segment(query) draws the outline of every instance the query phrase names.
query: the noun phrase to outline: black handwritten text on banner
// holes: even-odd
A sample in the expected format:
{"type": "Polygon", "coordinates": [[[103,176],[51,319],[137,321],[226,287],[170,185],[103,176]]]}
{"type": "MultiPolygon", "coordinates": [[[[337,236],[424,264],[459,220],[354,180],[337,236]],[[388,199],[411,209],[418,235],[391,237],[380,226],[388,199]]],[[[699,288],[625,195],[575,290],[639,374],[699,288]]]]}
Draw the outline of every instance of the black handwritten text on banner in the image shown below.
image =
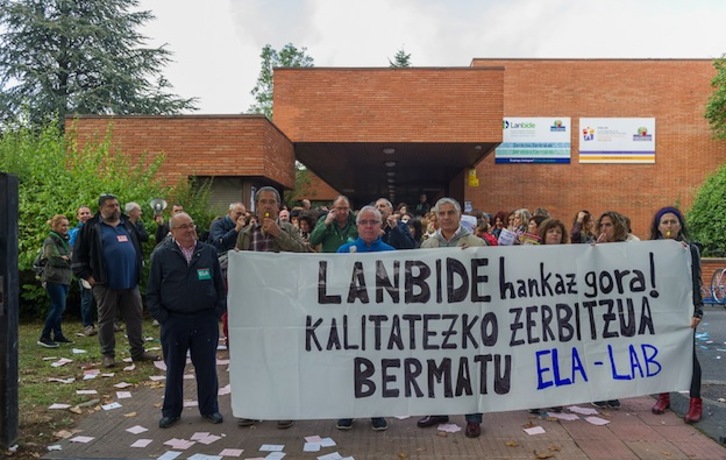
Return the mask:
{"type": "Polygon", "coordinates": [[[668,241],[611,244],[420,250],[362,254],[279,254],[244,252],[230,253],[229,295],[232,401],[234,416],[267,419],[303,419],[502,411],[626,397],[687,388],[690,381],[691,329],[690,255],[682,245],[668,241]]]}

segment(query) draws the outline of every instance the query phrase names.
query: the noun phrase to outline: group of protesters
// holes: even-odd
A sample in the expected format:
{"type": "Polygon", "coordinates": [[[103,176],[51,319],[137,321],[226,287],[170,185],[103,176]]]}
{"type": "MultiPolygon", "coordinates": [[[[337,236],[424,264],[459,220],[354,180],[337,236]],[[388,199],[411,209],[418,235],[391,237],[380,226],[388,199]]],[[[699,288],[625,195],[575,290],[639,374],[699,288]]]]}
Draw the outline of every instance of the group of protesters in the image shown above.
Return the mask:
{"type": "MultiPolygon", "coordinates": [[[[353,212],[349,198],[339,195],[330,206],[313,209],[306,199],[299,208],[284,208],[278,190],[264,186],[256,192],[251,213],[241,202],[231,203],[226,215],[213,221],[203,242],[192,217],[176,206],[168,222],[159,221],[162,241],[152,253],[146,296],[147,309],[160,325],[161,342],[168,373],[160,427],[167,428],[179,421],[183,407],[183,374],[188,351],[196,371],[200,414],[214,424],[223,422],[217,400],[218,384],[214,357],[220,335],[218,321],[222,319],[224,336],[228,336],[226,316],[227,254],[230,250],[270,252],[330,252],[347,253],[438,248],[581,243],[591,244],[636,241],[627,217],[615,211],[603,212],[597,219],[587,210],[578,210],[570,226],[541,208],[532,213],[526,209],[490,214],[475,211],[464,213],[458,200],[444,196],[431,208],[424,193],[413,208],[403,203],[396,206],[383,197],[353,212]]],[[[131,217],[121,213],[118,198],[107,193],[98,199],[98,211],[93,217],[84,205],[84,219],[73,245],[69,243],[68,219],[59,215],[50,220],[51,232],[42,249],[48,268],[41,277],[52,303],[39,344],[50,348],[68,340],[61,331],[60,322],[72,273],[91,291],[97,304],[99,341],[104,367],[114,367],[114,323],[120,313],[125,322],[133,360],[154,360],[160,357],[143,350],[141,294],[138,290],[142,264],[141,241],[148,237],[131,217]]],[[[659,209],[652,219],[650,239],[672,239],[682,242],[692,253],[693,303],[682,307],[692,309],[691,327],[695,330],[702,316],[699,255],[697,246],[690,242],[682,212],[672,206],[659,209]]],[[[701,420],[701,373],[694,347],[690,407],[684,418],[688,424],[701,420]]],[[[480,437],[482,414],[466,414],[466,437],[480,437]]],[[[448,415],[429,415],[418,420],[418,427],[427,428],[448,421],[448,415]]],[[[652,412],[661,414],[671,406],[668,392],[659,395],[652,412]]],[[[384,417],[373,417],[370,425],[375,432],[388,429],[384,417]]],[[[346,417],[337,421],[337,429],[351,430],[354,420],[346,417]]],[[[618,409],[619,400],[595,402],[597,406],[618,409]]],[[[250,426],[258,421],[238,417],[239,426],[250,426]]],[[[278,428],[290,428],[293,420],[279,420],[278,428]]]]}

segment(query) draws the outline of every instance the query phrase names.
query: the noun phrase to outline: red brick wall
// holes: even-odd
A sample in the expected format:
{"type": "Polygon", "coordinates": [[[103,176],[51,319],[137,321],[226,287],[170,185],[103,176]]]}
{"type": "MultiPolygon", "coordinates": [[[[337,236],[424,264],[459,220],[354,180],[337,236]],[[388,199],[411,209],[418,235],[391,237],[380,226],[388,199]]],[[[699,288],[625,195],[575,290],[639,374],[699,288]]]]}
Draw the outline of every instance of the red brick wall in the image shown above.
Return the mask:
{"type": "Polygon", "coordinates": [[[408,69],[334,68],[288,68],[274,70],[274,122],[294,142],[499,142],[501,138],[502,89],[503,73],[502,68],[412,68],[408,69]]]}
{"type": "Polygon", "coordinates": [[[164,152],[166,158],[161,174],[173,182],[189,176],[243,176],[264,177],[290,189],[294,186],[294,153],[292,145],[282,132],[261,115],[208,116],[186,115],[182,116],[128,116],[118,117],[84,116],[76,120],[67,119],[67,125],[77,127],[79,141],[81,145],[88,140],[103,136],[110,127],[114,145],[124,152],[137,159],[144,151],[154,155],[164,152]]]}
{"type": "Polygon", "coordinates": [[[710,60],[526,60],[474,59],[472,66],[504,66],[504,116],[548,116],[572,117],[572,161],[568,165],[508,164],[495,165],[493,153],[478,165],[477,172],[481,186],[467,189],[467,199],[472,200],[475,207],[491,212],[526,207],[532,210],[542,205],[569,225],[577,211],[584,208],[596,214],[613,209],[631,217],[634,232],[643,239],[648,237],[650,220],[657,208],[678,203],[686,211],[692,202],[694,192],[707,175],[726,160],[726,143],[712,140],[708,124],[704,117],[705,105],[712,90],[709,84],[715,73],[710,60]],[[656,117],[656,163],[652,165],[580,165],[577,160],[579,117],[656,117]]]}

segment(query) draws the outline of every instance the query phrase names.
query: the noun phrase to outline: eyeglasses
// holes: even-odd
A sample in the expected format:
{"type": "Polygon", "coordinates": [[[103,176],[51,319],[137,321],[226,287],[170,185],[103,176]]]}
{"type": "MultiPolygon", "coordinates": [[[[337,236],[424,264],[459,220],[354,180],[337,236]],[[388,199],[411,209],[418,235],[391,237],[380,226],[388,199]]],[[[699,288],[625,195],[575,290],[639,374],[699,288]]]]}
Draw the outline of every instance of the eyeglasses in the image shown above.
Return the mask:
{"type": "Polygon", "coordinates": [[[358,220],[358,225],[366,226],[367,225],[378,225],[382,222],[379,220],[360,220],[359,222],[358,220]]]}
{"type": "Polygon", "coordinates": [[[187,230],[192,229],[196,229],[196,225],[193,223],[189,223],[180,225],[174,227],[174,229],[187,230]]]}

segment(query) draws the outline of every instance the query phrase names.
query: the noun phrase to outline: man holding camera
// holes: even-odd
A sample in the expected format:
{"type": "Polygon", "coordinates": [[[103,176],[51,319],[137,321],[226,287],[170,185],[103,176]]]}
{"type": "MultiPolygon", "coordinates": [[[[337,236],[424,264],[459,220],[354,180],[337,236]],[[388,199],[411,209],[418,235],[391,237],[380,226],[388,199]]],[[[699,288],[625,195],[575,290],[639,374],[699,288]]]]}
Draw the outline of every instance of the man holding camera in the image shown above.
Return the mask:
{"type": "Polygon", "coordinates": [[[351,212],[350,203],[347,197],[340,195],[334,200],[332,210],[323,218],[318,221],[308,240],[311,246],[323,245],[320,252],[335,253],[340,246],[347,243],[355,241],[358,235],[354,214],[351,212]]]}

